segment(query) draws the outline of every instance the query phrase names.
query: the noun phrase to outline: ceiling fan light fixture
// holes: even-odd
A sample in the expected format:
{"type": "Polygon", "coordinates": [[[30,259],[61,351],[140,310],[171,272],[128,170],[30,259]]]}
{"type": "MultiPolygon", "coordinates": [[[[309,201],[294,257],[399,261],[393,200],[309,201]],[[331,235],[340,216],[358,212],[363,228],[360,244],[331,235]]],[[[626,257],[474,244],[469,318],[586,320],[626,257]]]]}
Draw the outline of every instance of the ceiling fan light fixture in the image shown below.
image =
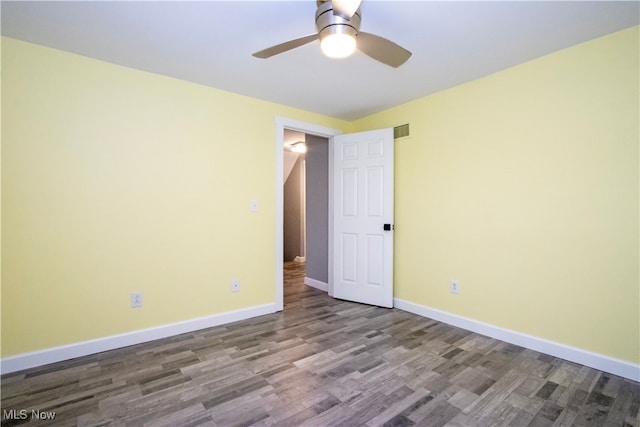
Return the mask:
{"type": "Polygon", "coordinates": [[[345,33],[331,33],[321,38],[321,50],[327,57],[334,58],[344,58],[350,56],[356,50],[356,41],[353,35],[345,33]]]}
{"type": "Polygon", "coordinates": [[[333,5],[331,1],[327,1],[319,6],[316,12],[316,28],[317,26],[320,41],[321,49],[325,56],[332,58],[344,58],[350,56],[357,48],[356,38],[360,24],[360,15],[356,12],[348,19],[344,17],[334,14],[333,5]]]}
{"type": "Polygon", "coordinates": [[[304,141],[300,141],[291,145],[291,151],[297,153],[304,153],[308,150],[304,141]]]}
{"type": "Polygon", "coordinates": [[[357,49],[375,60],[392,67],[396,68],[405,63],[411,56],[411,52],[397,44],[385,38],[369,33],[359,31],[361,20],[359,6],[363,0],[317,0],[318,6],[315,16],[317,33],[291,40],[254,53],[253,57],[265,59],[307,44],[319,39],[323,53],[328,57],[335,58],[344,58],[349,56],[357,49]]]}

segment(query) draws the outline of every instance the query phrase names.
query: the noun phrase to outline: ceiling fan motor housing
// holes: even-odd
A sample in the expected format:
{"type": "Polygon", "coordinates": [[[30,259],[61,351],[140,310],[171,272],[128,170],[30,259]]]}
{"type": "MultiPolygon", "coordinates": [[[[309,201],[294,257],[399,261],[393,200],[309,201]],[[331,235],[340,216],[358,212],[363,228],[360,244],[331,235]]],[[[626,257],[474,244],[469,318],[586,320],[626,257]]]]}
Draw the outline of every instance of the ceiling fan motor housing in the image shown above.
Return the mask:
{"type": "Polygon", "coordinates": [[[359,10],[354,13],[350,20],[338,15],[334,14],[333,6],[331,1],[327,1],[320,4],[316,12],[315,20],[321,42],[324,37],[325,37],[331,34],[346,34],[356,38],[360,26],[361,18],[359,10]]]}

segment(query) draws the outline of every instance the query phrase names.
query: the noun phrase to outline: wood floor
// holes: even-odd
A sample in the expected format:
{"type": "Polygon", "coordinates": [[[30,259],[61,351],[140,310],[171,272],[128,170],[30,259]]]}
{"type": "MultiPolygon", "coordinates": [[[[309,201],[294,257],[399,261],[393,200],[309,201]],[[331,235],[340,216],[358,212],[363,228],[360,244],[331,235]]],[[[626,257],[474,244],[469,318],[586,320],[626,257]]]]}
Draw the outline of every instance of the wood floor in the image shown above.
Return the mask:
{"type": "Polygon", "coordinates": [[[31,425],[134,426],[146,425],[189,426],[201,425],[220,426],[358,426],[364,425],[411,426],[540,426],[563,425],[592,426],[639,426],[640,384],[622,378],[450,326],[395,309],[385,309],[336,300],[302,283],[304,264],[287,263],[284,312],[2,376],[2,426],[26,423],[31,425]],[[56,414],[53,422],[31,418],[39,412],[42,417],[56,414]]]}

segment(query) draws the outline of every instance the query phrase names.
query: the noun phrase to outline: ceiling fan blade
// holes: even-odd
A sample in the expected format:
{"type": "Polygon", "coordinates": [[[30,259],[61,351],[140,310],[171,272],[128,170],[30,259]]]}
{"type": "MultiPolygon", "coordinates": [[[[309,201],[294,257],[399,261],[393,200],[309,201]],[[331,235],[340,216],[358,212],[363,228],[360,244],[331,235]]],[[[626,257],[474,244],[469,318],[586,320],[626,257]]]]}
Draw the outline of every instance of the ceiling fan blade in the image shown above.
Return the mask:
{"type": "Polygon", "coordinates": [[[358,32],[357,37],[357,43],[358,49],[367,55],[376,60],[392,67],[397,68],[408,60],[412,53],[395,43],[385,38],[372,34],[364,32],[358,32]]]}
{"type": "Polygon", "coordinates": [[[285,42],[254,53],[253,52],[253,56],[258,58],[265,59],[284,52],[288,51],[306,44],[318,39],[318,34],[313,34],[285,42]]]}
{"type": "Polygon", "coordinates": [[[332,2],[334,14],[339,16],[348,20],[353,16],[360,6],[362,0],[333,0],[332,2]]]}

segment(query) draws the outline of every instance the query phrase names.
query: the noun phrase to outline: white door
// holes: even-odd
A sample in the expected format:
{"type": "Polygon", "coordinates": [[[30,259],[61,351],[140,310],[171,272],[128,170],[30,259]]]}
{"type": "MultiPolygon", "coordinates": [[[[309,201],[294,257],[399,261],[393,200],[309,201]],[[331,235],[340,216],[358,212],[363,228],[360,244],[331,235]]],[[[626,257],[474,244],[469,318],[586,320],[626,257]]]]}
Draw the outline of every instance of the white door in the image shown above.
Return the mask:
{"type": "Polygon", "coordinates": [[[393,128],[335,136],[333,140],[333,225],[333,296],[342,299],[385,307],[393,307],[393,156],[393,128]]]}

